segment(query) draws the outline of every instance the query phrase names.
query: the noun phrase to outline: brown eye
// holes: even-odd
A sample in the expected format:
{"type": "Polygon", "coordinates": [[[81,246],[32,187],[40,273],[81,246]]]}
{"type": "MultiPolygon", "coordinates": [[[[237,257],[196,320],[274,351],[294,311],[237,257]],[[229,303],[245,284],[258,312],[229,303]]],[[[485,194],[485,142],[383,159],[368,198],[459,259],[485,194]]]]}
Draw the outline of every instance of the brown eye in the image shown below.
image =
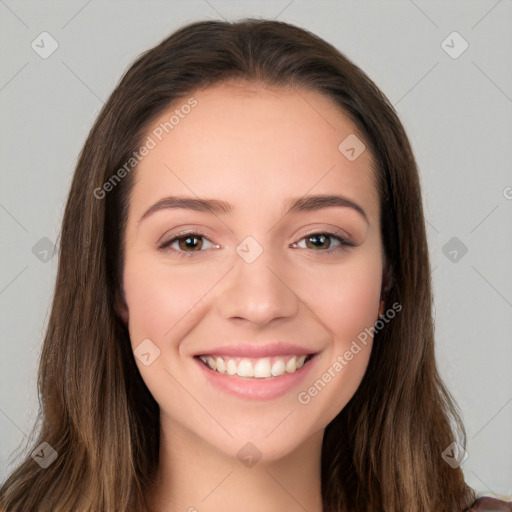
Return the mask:
{"type": "Polygon", "coordinates": [[[319,249],[329,249],[331,244],[331,240],[328,235],[322,234],[316,234],[305,237],[306,243],[307,248],[319,249]],[[312,247],[308,247],[308,240],[312,241],[312,247]]]}
{"type": "Polygon", "coordinates": [[[303,248],[310,249],[317,252],[323,252],[328,254],[342,250],[346,247],[354,247],[354,245],[345,238],[335,235],[332,233],[324,232],[326,233],[316,233],[310,234],[299,241],[300,242],[293,245],[303,248]],[[306,240],[305,247],[302,247],[298,244],[304,240],[306,240]]]}
{"type": "Polygon", "coordinates": [[[188,233],[180,233],[176,236],[163,243],[159,247],[160,250],[169,250],[174,252],[181,256],[190,255],[190,257],[194,253],[204,252],[205,241],[214,248],[219,248],[220,246],[213,243],[201,233],[190,232],[188,233]]]}
{"type": "Polygon", "coordinates": [[[178,245],[180,249],[185,251],[188,249],[193,249],[192,253],[193,252],[198,252],[195,250],[200,250],[203,244],[201,240],[202,236],[190,235],[179,237],[176,240],[178,241],[178,245]]]}

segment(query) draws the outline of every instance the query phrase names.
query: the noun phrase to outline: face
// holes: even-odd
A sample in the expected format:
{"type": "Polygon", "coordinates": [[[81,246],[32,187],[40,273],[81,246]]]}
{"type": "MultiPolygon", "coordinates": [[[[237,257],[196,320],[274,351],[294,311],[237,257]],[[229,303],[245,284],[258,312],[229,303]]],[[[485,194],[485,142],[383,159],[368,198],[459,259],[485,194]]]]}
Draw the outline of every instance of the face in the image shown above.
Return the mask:
{"type": "Polygon", "coordinates": [[[127,323],[140,374],[160,407],[161,419],[171,429],[233,457],[249,441],[259,449],[263,460],[274,460],[294,451],[325,428],[354,395],[366,370],[372,344],[371,335],[362,344],[357,337],[373,326],[382,310],[381,293],[383,263],[379,224],[379,200],[371,169],[371,156],[367,148],[358,156],[357,128],[324,96],[308,90],[295,91],[234,82],[199,91],[168,110],[154,122],[147,134],[155,144],[136,168],[127,221],[123,281],[125,302],[117,309],[127,323]],[[174,113],[179,117],[167,131],[161,128],[174,113]],[[311,196],[332,196],[326,200],[311,200],[311,196]],[[216,200],[207,207],[199,200],[216,200]],[[178,203],[176,197],[193,200],[178,203]]]}

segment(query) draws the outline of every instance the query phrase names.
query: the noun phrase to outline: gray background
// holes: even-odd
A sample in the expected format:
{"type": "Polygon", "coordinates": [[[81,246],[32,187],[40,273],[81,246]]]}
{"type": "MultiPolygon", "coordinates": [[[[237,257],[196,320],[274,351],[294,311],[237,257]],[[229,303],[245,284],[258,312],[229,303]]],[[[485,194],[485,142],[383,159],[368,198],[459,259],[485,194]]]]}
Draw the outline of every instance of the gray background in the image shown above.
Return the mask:
{"type": "Polygon", "coordinates": [[[0,101],[1,114],[0,207],[1,250],[0,255],[0,482],[12,468],[17,448],[24,445],[37,412],[36,375],[38,359],[56,277],[57,256],[50,260],[52,243],[57,239],[66,195],[77,156],[102,105],[132,60],[183,24],[200,19],[235,19],[248,16],[275,18],[305,27],[333,44],[357,64],[375,81],[395,106],[408,133],[420,167],[435,289],[436,347],[440,371],[462,411],[468,434],[468,459],[462,464],[468,483],[479,492],[512,496],[512,189],[512,1],[306,1],[110,1],[27,2],[0,0],[0,46],[1,50],[0,101]],[[59,43],[56,51],[44,60],[30,45],[45,30],[59,43]],[[459,53],[463,41],[449,36],[456,30],[470,46],[455,59],[444,50],[459,53]]]}

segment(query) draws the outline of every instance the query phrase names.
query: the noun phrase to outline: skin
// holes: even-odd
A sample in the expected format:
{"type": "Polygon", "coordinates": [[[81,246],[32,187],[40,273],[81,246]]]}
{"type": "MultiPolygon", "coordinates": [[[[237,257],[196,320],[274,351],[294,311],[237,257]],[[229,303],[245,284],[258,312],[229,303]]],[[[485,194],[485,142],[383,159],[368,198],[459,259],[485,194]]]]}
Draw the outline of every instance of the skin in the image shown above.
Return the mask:
{"type": "MultiPolygon", "coordinates": [[[[373,325],[383,311],[381,299],[383,256],[379,227],[379,206],[368,149],[351,162],[337,149],[341,141],[358,130],[327,98],[313,91],[265,87],[256,83],[230,82],[193,93],[198,105],[142,160],[136,171],[127,221],[124,278],[124,302],[117,307],[120,315],[127,322],[133,348],[149,338],[161,353],[148,367],[135,358],[142,377],[160,407],[161,424],[160,460],[156,483],[146,493],[153,510],[228,512],[321,511],[321,448],[324,429],[354,395],[366,370],[372,340],[306,405],[299,403],[296,396],[317,381],[364,329],[373,325]],[[213,388],[204,378],[191,355],[227,342],[267,343],[278,340],[298,343],[320,353],[313,371],[301,386],[278,398],[265,401],[243,400],[213,388]],[[167,195],[223,199],[233,205],[233,214],[214,214],[182,209],[161,209],[138,221],[149,207],[167,195]],[[284,215],[287,200],[307,194],[344,194],[365,209],[369,223],[352,208],[333,207],[284,215]],[[250,234],[261,246],[264,252],[249,265],[234,249],[250,234]],[[315,244],[310,235],[335,230],[354,242],[355,247],[341,247],[331,255],[325,251],[339,246],[334,238],[315,244]],[[207,237],[192,240],[192,248],[179,241],[163,251],[157,246],[186,229],[203,231],[207,237]],[[241,463],[236,453],[249,441],[261,451],[261,459],[250,468],[241,463]]],[[[175,104],[148,129],[148,135],[177,108],[175,104]]]]}

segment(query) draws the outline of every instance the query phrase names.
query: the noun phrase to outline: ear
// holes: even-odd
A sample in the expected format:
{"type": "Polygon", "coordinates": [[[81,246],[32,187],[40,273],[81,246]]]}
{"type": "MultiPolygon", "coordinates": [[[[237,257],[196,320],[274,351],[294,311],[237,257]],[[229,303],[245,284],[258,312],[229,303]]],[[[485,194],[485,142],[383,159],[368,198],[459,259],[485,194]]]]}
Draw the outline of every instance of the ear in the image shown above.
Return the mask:
{"type": "Polygon", "coordinates": [[[386,264],[383,270],[382,284],[381,289],[381,300],[379,304],[379,316],[381,316],[384,312],[389,293],[393,286],[394,282],[393,274],[392,269],[390,264],[386,264]]]}
{"type": "Polygon", "coordinates": [[[383,315],[385,306],[385,301],[383,300],[381,300],[379,304],[379,313],[378,315],[379,317],[383,315]]]}
{"type": "Polygon", "coordinates": [[[129,314],[128,307],[125,300],[124,295],[124,290],[116,293],[114,308],[116,313],[121,320],[127,325],[128,324],[129,314]]]}

